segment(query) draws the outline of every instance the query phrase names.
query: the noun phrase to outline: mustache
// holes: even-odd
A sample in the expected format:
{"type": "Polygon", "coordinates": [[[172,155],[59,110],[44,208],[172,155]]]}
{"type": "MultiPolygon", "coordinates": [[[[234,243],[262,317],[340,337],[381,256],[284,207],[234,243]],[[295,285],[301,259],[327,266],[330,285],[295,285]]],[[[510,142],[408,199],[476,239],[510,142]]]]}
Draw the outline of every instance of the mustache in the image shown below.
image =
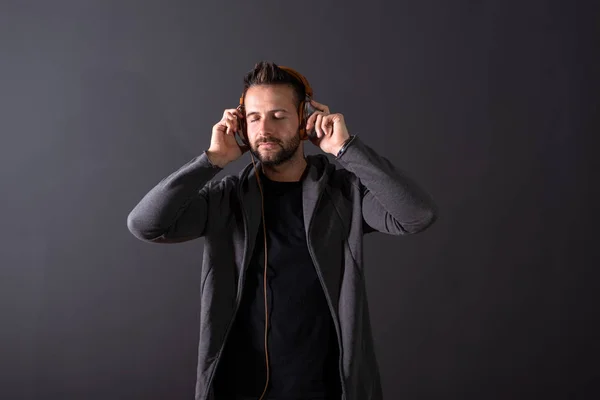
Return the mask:
{"type": "Polygon", "coordinates": [[[256,144],[259,145],[265,143],[271,143],[280,144],[280,143],[277,139],[273,138],[272,138],[264,137],[266,138],[262,138],[256,141],[256,144]]]}

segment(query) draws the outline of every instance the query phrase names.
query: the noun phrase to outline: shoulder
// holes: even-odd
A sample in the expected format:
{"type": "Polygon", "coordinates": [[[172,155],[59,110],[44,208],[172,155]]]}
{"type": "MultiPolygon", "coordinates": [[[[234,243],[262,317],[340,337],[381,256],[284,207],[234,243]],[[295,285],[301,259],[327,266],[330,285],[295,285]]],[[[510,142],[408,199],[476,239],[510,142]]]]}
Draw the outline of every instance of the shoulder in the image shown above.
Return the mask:
{"type": "Polygon", "coordinates": [[[319,179],[323,179],[326,180],[327,186],[331,189],[336,190],[340,190],[345,192],[355,190],[360,190],[360,181],[357,176],[353,172],[346,169],[327,156],[322,154],[309,156],[309,160],[312,165],[316,166],[320,176],[319,179]]]}
{"type": "Polygon", "coordinates": [[[253,164],[249,163],[239,171],[236,173],[230,173],[226,175],[219,179],[215,179],[207,183],[206,187],[205,185],[206,190],[212,193],[237,193],[240,186],[247,182],[252,170],[253,164]]]}
{"type": "Polygon", "coordinates": [[[203,188],[204,193],[210,196],[219,195],[224,195],[233,192],[235,192],[238,185],[239,179],[237,175],[229,174],[219,179],[215,179],[208,182],[206,184],[203,188]]]}

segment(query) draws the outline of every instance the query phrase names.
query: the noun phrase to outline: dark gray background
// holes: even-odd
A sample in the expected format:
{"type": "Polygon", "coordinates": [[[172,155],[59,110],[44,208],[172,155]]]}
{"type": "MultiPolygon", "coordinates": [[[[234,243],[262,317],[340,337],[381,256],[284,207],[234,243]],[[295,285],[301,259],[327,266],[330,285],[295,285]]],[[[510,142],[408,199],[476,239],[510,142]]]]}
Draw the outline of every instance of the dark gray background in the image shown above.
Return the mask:
{"type": "MultiPolygon", "coordinates": [[[[236,107],[244,73],[262,58],[299,69],[314,86],[316,100],[345,115],[350,130],[417,180],[433,195],[440,209],[440,220],[424,234],[401,238],[375,234],[366,240],[367,275],[376,344],[386,399],[474,399],[593,398],[598,377],[598,237],[593,231],[598,198],[591,135],[598,133],[598,12],[582,1],[391,1],[341,2],[241,1],[0,1],[1,253],[0,399],[192,399],[194,393],[202,240],[171,246],[149,245],[135,239],[126,228],[127,213],[154,184],[208,147],[211,128],[225,108],[236,107]]],[[[233,174],[250,160],[246,156],[224,171],[233,174]]]]}

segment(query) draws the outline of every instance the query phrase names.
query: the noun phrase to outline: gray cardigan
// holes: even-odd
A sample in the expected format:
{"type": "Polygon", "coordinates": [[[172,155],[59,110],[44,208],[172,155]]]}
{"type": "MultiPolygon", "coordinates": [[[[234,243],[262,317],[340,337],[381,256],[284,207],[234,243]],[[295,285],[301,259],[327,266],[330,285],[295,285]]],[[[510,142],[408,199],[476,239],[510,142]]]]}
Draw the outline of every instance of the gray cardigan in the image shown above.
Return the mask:
{"type": "MultiPolygon", "coordinates": [[[[363,270],[363,234],[376,231],[396,235],[413,234],[422,231],[436,220],[436,208],[430,196],[415,183],[356,136],[344,153],[337,160],[343,168],[336,168],[324,154],[307,156],[308,170],[303,181],[303,209],[309,251],[325,292],[337,333],[340,353],[339,367],[344,400],[383,400],[378,364],[374,350],[363,270]]],[[[245,272],[251,257],[261,218],[261,199],[252,164],[247,165],[238,175],[228,175],[219,180],[213,179],[222,169],[211,164],[204,152],[161,181],[145,195],[130,213],[127,220],[128,229],[139,239],[155,243],[176,243],[204,237],[204,248],[201,281],[200,332],[195,400],[210,400],[214,399],[211,382],[240,299],[245,272]]]]}

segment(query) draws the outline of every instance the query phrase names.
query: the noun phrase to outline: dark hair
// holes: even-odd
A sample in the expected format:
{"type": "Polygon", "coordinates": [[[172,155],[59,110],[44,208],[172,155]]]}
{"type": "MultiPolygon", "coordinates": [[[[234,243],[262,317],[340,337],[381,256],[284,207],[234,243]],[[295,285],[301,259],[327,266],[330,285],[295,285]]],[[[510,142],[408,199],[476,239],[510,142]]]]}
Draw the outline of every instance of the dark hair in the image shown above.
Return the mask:
{"type": "Polygon", "coordinates": [[[277,64],[267,61],[261,61],[256,63],[253,69],[246,73],[244,77],[244,88],[243,93],[244,97],[249,88],[256,85],[267,85],[274,84],[291,85],[294,93],[294,103],[298,108],[301,101],[305,96],[305,89],[303,83],[283,69],[279,68],[277,64]]]}

